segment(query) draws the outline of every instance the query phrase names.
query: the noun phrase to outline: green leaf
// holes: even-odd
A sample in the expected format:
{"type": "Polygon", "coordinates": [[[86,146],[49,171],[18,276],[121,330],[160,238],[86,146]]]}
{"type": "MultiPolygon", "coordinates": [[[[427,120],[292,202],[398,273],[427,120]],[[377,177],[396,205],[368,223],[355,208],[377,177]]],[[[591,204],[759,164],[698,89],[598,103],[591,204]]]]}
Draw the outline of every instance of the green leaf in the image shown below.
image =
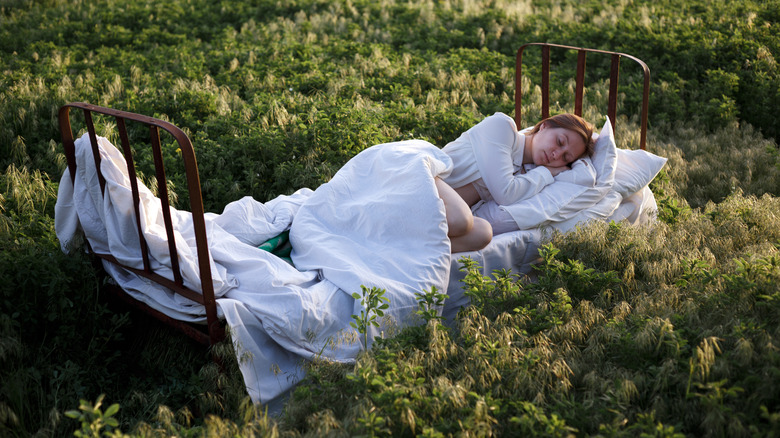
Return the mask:
{"type": "Polygon", "coordinates": [[[65,414],[66,416],[73,419],[77,419],[81,417],[81,412],[76,410],[68,410],[70,411],[66,411],[65,414]]]}
{"type": "Polygon", "coordinates": [[[106,410],[104,414],[105,417],[109,417],[114,415],[119,411],[120,407],[121,406],[117,403],[110,405],[106,410]]]}

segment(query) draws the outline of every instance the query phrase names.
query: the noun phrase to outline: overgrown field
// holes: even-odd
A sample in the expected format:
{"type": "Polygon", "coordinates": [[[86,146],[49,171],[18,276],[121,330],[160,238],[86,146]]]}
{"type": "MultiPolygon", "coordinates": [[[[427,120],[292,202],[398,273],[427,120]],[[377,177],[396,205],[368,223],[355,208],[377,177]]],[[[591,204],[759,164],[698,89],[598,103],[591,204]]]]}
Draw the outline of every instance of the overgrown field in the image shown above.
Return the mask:
{"type": "MultiPolygon", "coordinates": [[[[0,0],[0,436],[71,436],[76,431],[149,435],[536,436],[780,436],[780,159],[776,140],[780,134],[780,2],[774,0],[555,1],[551,0],[249,0],[237,1],[175,0],[0,0]],[[514,111],[514,54],[519,45],[533,40],[627,52],[646,61],[652,72],[648,149],[670,160],[652,186],[660,207],[658,226],[648,229],[601,223],[546,239],[535,283],[528,283],[505,271],[490,279],[471,272],[466,281],[475,304],[463,310],[457,325],[446,329],[433,321],[380,341],[352,367],[313,362],[308,380],[298,387],[282,416],[273,418],[249,402],[227,345],[220,346],[227,370],[220,374],[205,351],[153,322],[109,305],[97,295],[98,279],[87,257],[62,255],[53,227],[58,181],[65,167],[56,117],[60,104],[83,101],[167,119],[188,131],[197,151],[207,211],[219,212],[229,202],[249,194],[261,201],[326,182],[344,162],[369,145],[417,137],[442,146],[488,114],[514,111]]],[[[619,147],[637,147],[638,71],[625,64],[617,136],[619,147]]],[[[553,58],[555,111],[572,109],[571,58],[553,58]]],[[[526,57],[525,117],[539,117],[538,54],[526,57]]],[[[605,111],[605,82],[597,80],[588,87],[585,115],[600,125],[605,111]]],[[[182,173],[169,174],[178,201],[186,206],[182,173]]],[[[101,123],[100,133],[114,139],[115,127],[101,123]]],[[[599,61],[589,59],[589,67],[603,74],[599,61]]]]}

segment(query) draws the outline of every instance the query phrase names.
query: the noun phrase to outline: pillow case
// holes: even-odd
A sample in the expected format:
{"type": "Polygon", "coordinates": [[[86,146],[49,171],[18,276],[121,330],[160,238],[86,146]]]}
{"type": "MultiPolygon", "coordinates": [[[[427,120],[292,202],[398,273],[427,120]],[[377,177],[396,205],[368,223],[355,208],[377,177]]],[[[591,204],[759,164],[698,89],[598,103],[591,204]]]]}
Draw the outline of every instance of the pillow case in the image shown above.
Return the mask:
{"type": "Polygon", "coordinates": [[[617,165],[614,180],[613,188],[625,198],[637,192],[650,183],[660,171],[666,163],[668,159],[640,149],[635,150],[617,149],[617,165]]]}
{"type": "Polygon", "coordinates": [[[607,117],[600,134],[596,137],[594,149],[591,159],[597,175],[596,182],[596,186],[612,186],[615,180],[616,169],[618,165],[617,158],[617,149],[614,134],[610,120],[607,117]]]}

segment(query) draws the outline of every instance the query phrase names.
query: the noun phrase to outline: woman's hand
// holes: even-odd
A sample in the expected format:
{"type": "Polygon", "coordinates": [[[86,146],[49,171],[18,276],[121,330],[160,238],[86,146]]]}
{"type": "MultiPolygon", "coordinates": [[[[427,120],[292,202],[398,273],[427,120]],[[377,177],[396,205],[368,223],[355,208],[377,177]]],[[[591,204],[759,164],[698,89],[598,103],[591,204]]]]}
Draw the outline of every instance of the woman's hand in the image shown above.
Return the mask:
{"type": "Polygon", "coordinates": [[[567,170],[571,170],[571,168],[567,166],[556,167],[546,166],[545,166],[551,173],[553,177],[557,176],[560,173],[567,170]]]}

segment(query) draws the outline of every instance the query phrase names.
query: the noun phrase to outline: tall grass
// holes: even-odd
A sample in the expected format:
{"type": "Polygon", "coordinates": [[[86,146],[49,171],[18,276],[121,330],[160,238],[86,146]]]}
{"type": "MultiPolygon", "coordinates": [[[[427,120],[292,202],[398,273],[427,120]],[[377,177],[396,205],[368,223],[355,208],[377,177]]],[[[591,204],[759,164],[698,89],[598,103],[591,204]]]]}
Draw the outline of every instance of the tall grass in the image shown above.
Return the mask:
{"type": "MultiPolygon", "coordinates": [[[[780,109],[776,2],[614,1],[591,3],[564,1],[257,1],[77,2],[12,0],[0,3],[0,360],[0,435],[66,436],[104,421],[103,433],[120,430],[138,435],[444,435],[765,436],[780,433],[778,362],[778,185],[777,113],[780,109]],[[643,58],[653,73],[648,149],[670,159],[652,187],[659,204],[659,225],[648,229],[598,223],[565,235],[548,235],[533,284],[506,272],[485,279],[475,271],[466,276],[474,302],[448,330],[434,323],[400,331],[347,367],[315,361],[280,416],[273,419],[248,401],[228,345],[218,346],[226,369],[219,373],[204,351],[171,331],[98,296],[100,277],[85,254],[63,255],[54,232],[53,210],[60,176],[65,167],[56,120],[59,105],[81,100],[167,119],[186,130],[196,147],[207,211],[220,212],[225,204],[248,194],[261,201],[325,182],[352,156],[374,143],[418,137],[442,146],[487,114],[514,111],[514,50],[533,40],[622,51],[643,58]]],[[[616,133],[620,147],[638,147],[638,70],[624,65],[616,133]]],[[[572,107],[571,56],[553,57],[553,110],[562,111],[572,107]]],[[[523,117],[539,117],[538,53],[527,53],[523,117]]],[[[586,91],[585,117],[603,122],[607,83],[595,80],[586,91]]],[[[168,181],[176,202],[186,205],[183,171],[174,165],[168,181]]],[[[111,119],[99,119],[98,130],[111,139],[117,134],[111,119]]],[[[589,68],[604,74],[603,60],[588,58],[589,68]]],[[[141,175],[151,175],[148,156],[138,162],[141,175]]],[[[177,156],[173,144],[165,145],[166,159],[177,156]]]]}

